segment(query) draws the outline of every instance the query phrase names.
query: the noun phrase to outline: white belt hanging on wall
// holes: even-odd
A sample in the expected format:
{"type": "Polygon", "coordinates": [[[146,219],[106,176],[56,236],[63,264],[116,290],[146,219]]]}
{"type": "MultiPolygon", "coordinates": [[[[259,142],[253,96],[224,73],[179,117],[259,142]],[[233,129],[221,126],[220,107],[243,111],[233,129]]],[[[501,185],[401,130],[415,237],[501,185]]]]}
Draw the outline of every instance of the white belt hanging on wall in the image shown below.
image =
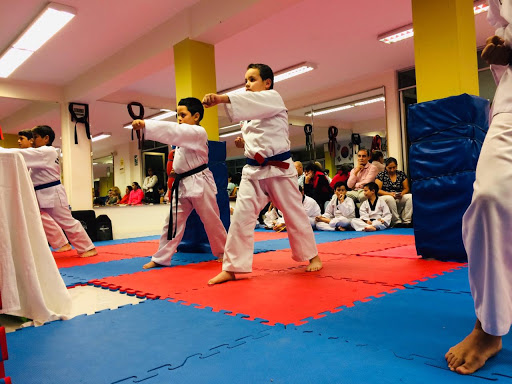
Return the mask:
{"type": "Polygon", "coordinates": [[[74,103],[69,103],[68,108],[71,115],[71,121],[75,123],[75,130],[74,132],[75,144],[78,144],[77,129],[77,123],[83,123],[85,126],[87,138],[90,140],[91,138],[90,134],[89,115],[89,111],[88,104],[74,103]]]}

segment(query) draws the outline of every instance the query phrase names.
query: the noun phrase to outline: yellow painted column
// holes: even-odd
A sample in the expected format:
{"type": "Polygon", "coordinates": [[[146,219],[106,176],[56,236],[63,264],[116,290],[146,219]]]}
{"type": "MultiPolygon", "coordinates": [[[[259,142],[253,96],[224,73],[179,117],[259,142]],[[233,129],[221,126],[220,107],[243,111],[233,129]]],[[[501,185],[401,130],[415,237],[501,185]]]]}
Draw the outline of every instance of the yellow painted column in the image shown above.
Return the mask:
{"type": "Polygon", "coordinates": [[[466,93],[479,96],[477,56],[476,55],[476,38],[473,8],[473,0],[412,0],[416,78],[418,102],[423,102],[466,93]]]}
{"type": "MultiPolygon", "coordinates": [[[[185,39],[174,46],[175,78],[177,103],[181,98],[191,97],[195,97],[201,100],[206,93],[216,93],[216,84],[215,63],[214,46],[206,43],[185,39]]],[[[206,109],[201,125],[205,128],[209,140],[219,141],[219,132],[217,107],[206,109]]]]}
{"type": "Polygon", "coordinates": [[[17,144],[18,136],[17,134],[9,134],[3,133],[4,139],[5,140],[0,140],[0,147],[7,148],[18,148],[18,142],[17,144]]]}

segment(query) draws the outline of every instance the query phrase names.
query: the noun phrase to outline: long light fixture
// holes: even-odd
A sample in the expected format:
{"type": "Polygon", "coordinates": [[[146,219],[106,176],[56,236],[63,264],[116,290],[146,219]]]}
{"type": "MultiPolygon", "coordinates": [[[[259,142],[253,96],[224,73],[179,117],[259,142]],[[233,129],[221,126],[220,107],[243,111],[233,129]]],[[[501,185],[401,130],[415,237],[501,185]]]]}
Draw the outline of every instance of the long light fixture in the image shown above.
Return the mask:
{"type": "Polygon", "coordinates": [[[0,78],[6,78],[11,74],[31,56],[36,51],[69,22],[76,14],[75,9],[65,5],[54,3],[49,3],[44,9],[18,37],[3,53],[0,57],[0,78]]]}
{"type": "Polygon", "coordinates": [[[112,136],[112,134],[110,133],[101,133],[92,137],[91,140],[93,142],[99,141],[105,139],[106,139],[112,136]]]}
{"type": "MultiPolygon", "coordinates": [[[[167,109],[160,109],[160,111],[155,114],[144,119],[147,120],[163,120],[167,118],[172,117],[177,115],[176,111],[174,111],[167,109]]],[[[128,129],[132,129],[132,127],[131,123],[128,124],[124,125],[123,129],[124,128],[128,129]]]]}
{"type": "Polygon", "coordinates": [[[349,103],[335,106],[311,111],[313,112],[306,112],[304,116],[312,116],[310,115],[317,116],[332,113],[349,109],[360,106],[371,104],[378,102],[385,102],[385,96],[379,96],[381,97],[376,97],[363,100],[356,101],[349,103]]]}
{"type": "MultiPolygon", "coordinates": [[[[413,24],[409,24],[404,26],[382,34],[377,37],[378,40],[384,43],[389,44],[395,43],[412,37],[414,37],[413,24]]],[[[485,0],[476,0],[474,4],[473,10],[475,15],[482,13],[487,11],[489,7],[485,0]]]]}
{"type": "MultiPolygon", "coordinates": [[[[304,62],[281,70],[274,73],[274,83],[281,81],[300,75],[307,73],[315,69],[316,67],[313,63],[304,62]]],[[[245,92],[245,85],[238,85],[236,86],[219,92],[219,94],[223,94],[230,95],[237,94],[245,92]]]]}

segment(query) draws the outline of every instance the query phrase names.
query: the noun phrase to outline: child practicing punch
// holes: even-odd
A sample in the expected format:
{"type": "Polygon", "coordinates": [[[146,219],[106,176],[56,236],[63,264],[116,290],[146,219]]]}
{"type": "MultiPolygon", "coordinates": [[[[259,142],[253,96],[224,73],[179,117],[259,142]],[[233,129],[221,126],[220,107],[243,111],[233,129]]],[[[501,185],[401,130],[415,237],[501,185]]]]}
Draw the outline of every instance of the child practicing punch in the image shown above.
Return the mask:
{"type": "Polygon", "coordinates": [[[387,229],[391,222],[392,215],[386,203],[381,199],[379,199],[378,194],[379,187],[375,182],[371,182],[364,185],[363,189],[366,200],[361,204],[360,211],[360,218],[353,219],[351,223],[352,227],[357,231],[364,231],[368,232],[387,229]]]}
{"type": "Polygon", "coordinates": [[[306,271],[318,271],[323,267],[317,251],[314,235],[307,216],[301,204],[301,197],[297,185],[297,172],[290,157],[289,127],[287,110],[281,97],[273,88],[273,73],[270,67],[264,64],[250,64],[245,75],[245,93],[232,95],[206,94],[203,99],[204,107],[212,107],[219,104],[225,104],[227,112],[232,121],[242,121],[242,137],[236,137],[235,144],[238,148],[244,148],[247,165],[243,168],[242,177],[237,196],[237,203],[230,227],[224,254],[223,271],[208,282],[212,285],[235,279],[236,273],[248,273],[252,271],[254,243],[254,224],[262,208],[270,200],[282,211],[286,222],[292,253],[292,258],[297,261],[309,261],[306,271]]]}
{"type": "Polygon", "coordinates": [[[316,217],[316,227],[318,230],[331,231],[344,231],[351,228],[351,222],[355,217],[355,205],[353,199],[347,197],[347,186],[345,182],[337,182],[334,186],[334,194],[327,206],[323,215],[316,217]]]}
{"type": "Polygon", "coordinates": [[[80,222],[73,218],[69,206],[66,193],[60,179],[61,174],[60,167],[60,152],[51,145],[55,138],[55,134],[51,127],[44,125],[40,125],[32,129],[33,141],[33,148],[17,149],[5,149],[2,151],[15,151],[19,153],[23,156],[27,166],[30,170],[30,176],[33,183],[42,217],[46,215],[50,216],[66,233],[70,242],[75,247],[80,257],[88,257],[96,255],[97,252],[92,242],[80,222]]]}
{"type": "Polygon", "coordinates": [[[144,269],[171,265],[171,259],[183,237],[188,216],[195,209],[203,223],[209,240],[213,255],[222,260],[227,233],[220,219],[219,209],[216,198],[217,190],[213,175],[207,166],[208,162],[208,139],[206,131],[199,124],[203,117],[204,109],[200,100],[191,97],[179,100],[177,111],[177,123],[164,121],[146,120],[133,120],[132,127],[136,130],[145,130],[145,137],[151,140],[176,145],[173,163],[173,170],[175,174],[170,199],[170,213],[166,220],[160,240],[158,251],[152,256],[152,260],[143,266],[144,269]]]}

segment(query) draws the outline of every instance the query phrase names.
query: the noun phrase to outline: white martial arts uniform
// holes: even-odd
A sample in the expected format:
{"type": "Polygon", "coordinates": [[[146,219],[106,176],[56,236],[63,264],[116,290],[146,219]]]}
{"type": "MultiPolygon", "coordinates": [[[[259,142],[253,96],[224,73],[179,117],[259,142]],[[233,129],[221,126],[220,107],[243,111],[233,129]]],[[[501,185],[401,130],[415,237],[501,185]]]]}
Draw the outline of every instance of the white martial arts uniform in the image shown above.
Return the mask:
{"type": "Polygon", "coordinates": [[[144,180],[142,188],[144,192],[153,192],[153,188],[156,184],[158,181],[158,177],[155,175],[151,176],[147,176],[144,180]]]}
{"type": "MultiPolygon", "coordinates": [[[[510,66],[497,66],[491,65],[491,69],[498,84],[492,110],[492,121],[481,151],[477,167],[472,201],[463,218],[463,238],[469,261],[469,280],[475,304],[476,315],[480,321],[485,332],[497,336],[502,336],[508,333],[512,322],[512,243],[509,238],[509,230],[512,225],[512,208],[510,204],[512,193],[510,182],[512,175],[512,70],[510,66]]],[[[489,22],[497,28],[496,34],[504,39],[507,46],[512,47],[512,0],[489,0],[490,9],[488,15],[489,22]]]]}
{"type": "Polygon", "coordinates": [[[272,208],[272,209],[268,211],[264,214],[263,219],[265,227],[269,228],[273,228],[276,224],[278,220],[278,219],[282,218],[282,212],[281,212],[275,207],[272,208]]]}
{"type": "Polygon", "coordinates": [[[330,231],[334,231],[337,227],[350,228],[351,222],[355,217],[355,205],[353,199],[346,197],[342,203],[340,203],[337,196],[333,195],[325,210],[325,212],[322,216],[331,220],[330,223],[320,222],[315,223],[318,230],[330,231]]]}
{"type": "Polygon", "coordinates": [[[378,196],[375,203],[375,207],[371,208],[369,200],[364,201],[361,205],[359,212],[360,214],[360,218],[356,218],[351,221],[352,227],[357,231],[362,231],[370,225],[366,221],[371,220],[373,226],[378,230],[383,230],[389,227],[391,220],[392,216],[390,211],[386,203],[378,196]],[[381,219],[384,221],[383,223],[381,219]]]}
{"type": "MultiPolygon", "coordinates": [[[[62,183],[54,186],[35,191],[39,206],[42,214],[47,213],[66,233],[70,242],[76,249],[79,254],[92,250],[95,247],[80,222],[72,217],[65,190],[62,183]]],[[[60,181],[60,151],[52,146],[45,146],[37,148],[15,149],[4,149],[4,151],[14,151],[19,153],[23,156],[28,168],[30,168],[30,176],[34,186],[38,186],[56,181],[60,181]]]]}
{"type": "Polygon", "coordinates": [[[58,225],[48,213],[41,211],[41,217],[45,234],[49,244],[52,248],[56,250],[62,247],[68,243],[68,241],[62,230],[58,225]]]}
{"type": "MultiPolygon", "coordinates": [[[[213,255],[219,257],[223,256],[227,233],[221,221],[216,197],[217,191],[216,185],[211,171],[207,168],[200,172],[184,178],[180,182],[178,200],[177,218],[173,216],[173,226],[176,222],[176,236],[171,240],[167,240],[170,215],[167,216],[159,244],[159,250],[152,256],[152,261],[161,265],[170,266],[172,257],[181,241],[184,233],[188,217],[194,208],[204,225],[213,255]]],[[[173,168],[177,174],[181,174],[208,163],[208,139],[207,134],[203,127],[196,125],[181,124],[163,121],[145,120],[145,137],[150,140],[176,145],[173,168]]],[[[173,198],[172,213],[176,214],[175,202],[173,198]]]]}
{"type": "MultiPolygon", "coordinates": [[[[307,261],[318,255],[314,235],[305,212],[301,205],[301,196],[297,183],[297,172],[291,158],[285,161],[290,165],[288,169],[272,166],[257,166],[245,165],[242,174],[242,180],[238,189],[236,206],[229,231],[224,255],[223,270],[237,273],[252,271],[252,266],[254,243],[254,225],[259,213],[269,200],[275,203],[283,213],[285,219],[292,252],[292,258],[297,261],[307,261]]],[[[225,105],[228,114],[232,121],[243,121],[242,133],[245,144],[245,156],[253,160],[257,153],[266,158],[290,151],[289,128],[287,110],[279,93],[273,89],[259,92],[247,92],[230,96],[230,104],[225,105]]]]}
{"type": "MultiPolygon", "coordinates": [[[[304,195],[303,198],[302,205],[312,227],[312,228],[316,228],[316,223],[315,218],[321,215],[321,211],[319,206],[317,202],[312,198],[308,196],[304,195]]],[[[277,224],[284,224],[285,222],[284,217],[277,218],[277,224]]]]}

